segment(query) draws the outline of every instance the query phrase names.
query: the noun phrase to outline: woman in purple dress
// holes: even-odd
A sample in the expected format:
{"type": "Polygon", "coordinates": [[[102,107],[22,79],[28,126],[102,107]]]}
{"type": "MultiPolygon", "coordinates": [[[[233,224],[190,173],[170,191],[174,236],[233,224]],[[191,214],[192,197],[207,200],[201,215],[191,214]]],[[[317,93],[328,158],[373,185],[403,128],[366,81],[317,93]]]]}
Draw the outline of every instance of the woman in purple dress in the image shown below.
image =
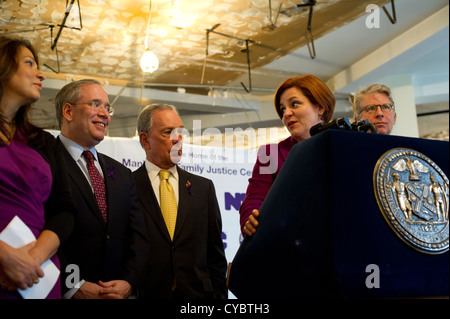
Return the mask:
{"type": "Polygon", "coordinates": [[[258,225],[259,210],[262,204],[290,151],[294,145],[311,137],[310,132],[311,127],[321,122],[329,122],[333,114],[335,103],[335,97],[326,84],[316,77],[309,74],[286,79],[278,88],[275,94],[275,108],[279,117],[288,130],[291,136],[277,144],[264,145],[258,150],[257,159],[250,179],[245,198],[240,208],[240,217],[241,231],[243,235],[252,236],[255,232],[258,225]]]}
{"type": "MultiPolygon", "coordinates": [[[[34,49],[28,41],[0,36],[0,233],[16,215],[30,228],[37,240],[20,248],[14,248],[0,240],[0,298],[22,298],[16,289],[25,289],[39,282],[39,278],[45,275],[39,265],[50,258],[59,269],[59,263],[56,253],[59,246],[70,233],[73,226],[74,205],[68,186],[66,172],[63,161],[58,158],[60,153],[55,147],[55,138],[49,133],[31,124],[28,119],[28,114],[32,104],[39,99],[44,77],[39,69],[38,58],[34,49]]],[[[46,298],[61,298],[59,279],[46,298]]]]}

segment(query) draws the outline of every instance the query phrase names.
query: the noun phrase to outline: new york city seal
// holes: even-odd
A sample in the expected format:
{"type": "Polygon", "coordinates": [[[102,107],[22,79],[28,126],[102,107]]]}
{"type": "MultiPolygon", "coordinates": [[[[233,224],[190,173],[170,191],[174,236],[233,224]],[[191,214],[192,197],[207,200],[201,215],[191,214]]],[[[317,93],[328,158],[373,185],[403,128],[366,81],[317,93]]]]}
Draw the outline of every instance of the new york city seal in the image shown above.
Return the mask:
{"type": "Polygon", "coordinates": [[[418,251],[428,254],[439,254],[449,250],[449,221],[448,217],[449,207],[449,179],[433,161],[423,154],[415,150],[404,148],[396,148],[388,151],[379,158],[375,167],[373,177],[373,183],[375,195],[379,208],[386,221],[397,236],[407,244],[418,251]]]}

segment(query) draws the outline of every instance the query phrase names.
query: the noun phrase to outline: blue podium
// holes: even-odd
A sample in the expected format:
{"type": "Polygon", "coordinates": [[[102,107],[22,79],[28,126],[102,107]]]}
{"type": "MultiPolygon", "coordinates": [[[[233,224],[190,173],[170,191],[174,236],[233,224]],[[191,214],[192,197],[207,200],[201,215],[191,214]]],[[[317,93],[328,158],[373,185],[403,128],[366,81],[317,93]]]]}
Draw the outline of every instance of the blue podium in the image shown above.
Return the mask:
{"type": "Polygon", "coordinates": [[[381,213],[374,194],[373,173],[378,160],[385,152],[398,147],[413,149],[427,156],[449,177],[449,142],[394,136],[387,136],[348,131],[328,130],[296,145],[291,151],[280,173],[260,209],[260,224],[255,235],[244,239],[232,262],[229,274],[229,289],[237,298],[256,299],[281,299],[303,297],[357,298],[399,298],[449,296],[449,251],[433,255],[424,253],[407,244],[394,232],[381,213]]]}

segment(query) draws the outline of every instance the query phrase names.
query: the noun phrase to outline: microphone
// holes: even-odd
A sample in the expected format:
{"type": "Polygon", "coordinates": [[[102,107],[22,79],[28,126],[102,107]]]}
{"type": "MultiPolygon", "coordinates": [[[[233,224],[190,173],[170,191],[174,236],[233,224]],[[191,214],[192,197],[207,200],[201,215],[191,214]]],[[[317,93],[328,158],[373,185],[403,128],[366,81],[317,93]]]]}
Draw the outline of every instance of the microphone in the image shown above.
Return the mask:
{"type": "Polygon", "coordinates": [[[354,131],[358,131],[368,133],[378,134],[378,130],[377,127],[368,120],[367,119],[365,120],[360,120],[353,123],[352,124],[352,128],[354,131]]]}
{"type": "Polygon", "coordinates": [[[332,120],[327,123],[319,123],[311,127],[310,131],[310,135],[313,136],[319,133],[329,129],[349,130],[362,132],[378,134],[378,130],[370,121],[366,120],[361,120],[351,123],[349,118],[343,117],[332,120]]]}

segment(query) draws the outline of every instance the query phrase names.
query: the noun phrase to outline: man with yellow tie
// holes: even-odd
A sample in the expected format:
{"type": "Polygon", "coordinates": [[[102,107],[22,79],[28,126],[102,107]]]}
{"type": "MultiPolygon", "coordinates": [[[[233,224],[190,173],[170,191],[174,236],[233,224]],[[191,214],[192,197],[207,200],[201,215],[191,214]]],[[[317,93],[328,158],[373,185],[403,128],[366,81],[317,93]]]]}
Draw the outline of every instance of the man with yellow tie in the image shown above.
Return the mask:
{"type": "Polygon", "coordinates": [[[141,145],[147,154],[145,162],[134,174],[139,200],[146,219],[148,234],[152,247],[149,258],[150,266],[147,273],[143,297],[151,299],[227,299],[226,276],[227,265],[221,236],[222,230],[222,222],[214,186],[211,180],[187,172],[177,166],[182,154],[182,137],[183,123],[174,106],[165,104],[152,104],[144,108],[138,118],[138,131],[141,145]]]}

